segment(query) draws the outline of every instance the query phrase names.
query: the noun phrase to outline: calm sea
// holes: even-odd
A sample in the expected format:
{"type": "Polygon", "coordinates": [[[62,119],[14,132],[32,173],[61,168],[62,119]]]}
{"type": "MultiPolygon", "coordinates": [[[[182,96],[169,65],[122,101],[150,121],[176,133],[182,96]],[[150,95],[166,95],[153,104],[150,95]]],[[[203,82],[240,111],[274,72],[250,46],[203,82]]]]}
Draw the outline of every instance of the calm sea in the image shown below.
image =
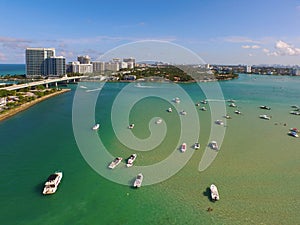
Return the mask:
{"type": "MultiPolygon", "coordinates": [[[[239,79],[219,83],[225,99],[234,99],[242,115],[234,114],[235,108],[228,107],[229,102],[225,102],[227,113],[233,118],[226,121],[226,128],[215,125],[211,118],[213,104],[223,100],[218,96],[208,100],[207,111],[202,111],[194,105],[196,114],[200,122],[189,123],[193,110],[186,107],[186,97],[168,84],[160,83],[142,83],[138,84],[118,83],[81,83],[70,87],[72,91],[45,101],[0,123],[1,162],[0,166],[1,224],[12,225],[21,224],[125,224],[180,224],[300,224],[300,205],[299,152],[300,140],[287,135],[290,127],[300,127],[300,116],[290,115],[291,105],[300,105],[300,79],[296,77],[241,75],[239,79]],[[105,157],[105,149],[113,155],[126,158],[133,152],[138,154],[135,166],[152,165],[168,158],[174,149],[178,154],[168,167],[155,173],[159,176],[181,162],[179,156],[183,159],[192,152],[191,158],[179,172],[162,182],[148,186],[150,176],[144,176],[144,185],[139,190],[131,187],[134,176],[124,185],[113,182],[96,173],[97,169],[120,180],[125,177],[117,177],[124,171],[135,171],[135,167],[127,168],[123,164],[112,170],[105,169],[110,161],[101,162],[105,157]],[[136,151],[124,144],[119,137],[112,121],[116,115],[120,117],[121,125],[123,116],[128,123],[136,123],[132,132],[123,126],[123,131],[132,134],[140,140],[146,140],[158,126],[166,127],[167,132],[161,143],[151,151],[136,151]],[[206,147],[211,139],[209,135],[212,129],[225,129],[224,139],[216,158],[206,170],[199,172],[198,167],[206,147]],[[45,196],[41,194],[45,179],[56,170],[63,170],[64,176],[57,192],[53,195],[45,196]],[[184,123],[188,124],[186,132],[194,133],[196,126],[200,127],[199,139],[201,147],[198,151],[191,148],[194,141],[186,137],[187,153],[179,153],[179,141],[184,123]],[[220,201],[214,202],[210,201],[208,187],[213,183],[217,185],[220,195],[220,201]],[[80,110],[82,117],[73,117],[83,129],[77,133],[72,116],[79,114],[72,112],[72,107],[76,110],[80,110]],[[169,99],[158,98],[169,94],[174,97],[180,97],[182,103],[176,104],[169,99]],[[100,129],[95,132],[90,129],[95,121],[100,123],[100,129]],[[258,119],[262,113],[272,116],[271,120],[258,119]],[[142,98],[143,90],[147,90],[154,95],[142,98]],[[270,111],[259,109],[260,104],[272,107],[270,111]],[[153,118],[163,118],[163,124],[155,124],[153,118]],[[85,154],[94,156],[94,161],[85,161],[85,154]],[[74,108],[74,95],[82,104],[74,108]],[[187,116],[179,115],[176,111],[187,110],[187,116]],[[168,107],[174,108],[172,113],[165,112],[168,107]],[[126,103],[130,106],[128,118],[126,103]],[[92,121],[89,115],[95,111],[92,121]],[[99,148],[98,139],[103,143],[99,148]],[[129,105],[136,99],[134,106],[129,105]],[[114,106],[117,114],[112,113],[114,106]],[[214,209],[208,213],[208,207],[214,209]],[[80,153],[85,146],[85,153],[80,153]],[[93,105],[92,99],[97,99],[93,105]]],[[[206,91],[202,91],[197,84],[180,84],[184,91],[194,103],[206,98],[206,91]]],[[[203,90],[213,87],[213,83],[202,83],[203,90]]]]}
{"type": "Polygon", "coordinates": [[[0,64],[0,76],[7,75],[24,75],[26,73],[25,68],[25,64],[0,64]]]}

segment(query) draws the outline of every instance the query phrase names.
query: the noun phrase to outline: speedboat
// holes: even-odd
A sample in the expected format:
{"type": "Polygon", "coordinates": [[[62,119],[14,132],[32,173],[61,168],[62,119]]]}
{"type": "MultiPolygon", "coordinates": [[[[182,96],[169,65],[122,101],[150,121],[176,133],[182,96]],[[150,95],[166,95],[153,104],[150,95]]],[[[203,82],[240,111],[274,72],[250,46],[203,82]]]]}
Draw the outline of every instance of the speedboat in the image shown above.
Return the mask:
{"type": "Polygon", "coordinates": [[[293,132],[299,133],[299,129],[295,128],[290,128],[290,131],[295,131],[293,132]]]}
{"type": "Polygon", "coordinates": [[[232,119],[231,118],[229,115],[225,115],[224,118],[228,119],[232,119]]]}
{"type": "Polygon", "coordinates": [[[205,111],[207,111],[206,107],[201,107],[200,110],[205,111]]]}
{"type": "Polygon", "coordinates": [[[196,150],[200,148],[200,143],[198,142],[197,141],[194,145],[194,149],[196,150]]]}
{"type": "Polygon", "coordinates": [[[183,111],[180,112],[181,115],[187,115],[187,112],[183,110],[183,111]]]}
{"type": "Polygon", "coordinates": [[[176,103],[180,103],[180,99],[177,97],[172,100],[176,103]]]}
{"type": "Polygon", "coordinates": [[[288,134],[291,136],[298,138],[300,136],[296,133],[298,132],[292,131],[291,130],[288,134]]]}
{"type": "Polygon", "coordinates": [[[57,188],[60,183],[63,176],[63,173],[60,171],[56,171],[56,172],[50,175],[44,185],[43,194],[45,195],[52,194],[56,192],[57,188]]]}
{"type": "Polygon", "coordinates": [[[206,100],[202,100],[201,103],[202,104],[207,104],[207,101],[206,100]]]}
{"type": "Polygon", "coordinates": [[[224,122],[221,120],[216,120],[215,123],[222,126],[224,125],[224,122]]]}
{"type": "Polygon", "coordinates": [[[211,194],[211,199],[215,201],[219,200],[219,195],[218,190],[216,186],[217,185],[211,184],[210,188],[211,194]]]}
{"type": "Polygon", "coordinates": [[[267,106],[263,105],[259,107],[262,109],[270,110],[271,108],[267,106]]]}
{"type": "Polygon", "coordinates": [[[135,125],[134,124],[130,124],[128,128],[131,129],[133,129],[135,125]]]}
{"type": "Polygon", "coordinates": [[[171,112],[170,113],[172,112],[172,108],[168,108],[167,112],[171,112]]]}
{"type": "Polygon", "coordinates": [[[200,103],[196,103],[195,106],[200,106],[200,103]]]}
{"type": "Polygon", "coordinates": [[[98,130],[100,126],[99,124],[95,124],[92,128],[94,130],[98,130]]]}
{"type": "Polygon", "coordinates": [[[133,154],[128,158],[126,166],[129,167],[133,166],[133,162],[136,160],[137,154],[133,154]]]}
{"type": "Polygon", "coordinates": [[[270,116],[263,114],[265,115],[262,115],[258,116],[262,119],[270,120],[272,118],[270,116]]]}
{"type": "Polygon", "coordinates": [[[162,123],[162,119],[159,119],[154,123],[158,124],[162,123]]]}
{"type": "Polygon", "coordinates": [[[290,111],[290,114],[296,115],[300,115],[300,112],[296,111],[290,111]]]}
{"type": "Polygon", "coordinates": [[[143,179],[143,174],[141,173],[139,173],[136,178],[134,182],[133,187],[139,188],[140,187],[141,187],[143,179]]]}
{"type": "Polygon", "coordinates": [[[238,110],[233,111],[237,114],[241,114],[242,113],[238,110]]]}
{"type": "Polygon", "coordinates": [[[228,105],[231,107],[237,107],[235,103],[234,104],[233,102],[228,105]]]}
{"type": "Polygon", "coordinates": [[[111,169],[113,169],[118,165],[121,163],[122,159],[121,157],[116,157],[109,165],[108,167],[111,169]]]}
{"type": "Polygon", "coordinates": [[[181,146],[181,152],[185,152],[186,150],[186,143],[183,143],[181,146]]]}
{"type": "Polygon", "coordinates": [[[210,146],[213,150],[219,150],[219,148],[216,141],[211,141],[210,146]]]}

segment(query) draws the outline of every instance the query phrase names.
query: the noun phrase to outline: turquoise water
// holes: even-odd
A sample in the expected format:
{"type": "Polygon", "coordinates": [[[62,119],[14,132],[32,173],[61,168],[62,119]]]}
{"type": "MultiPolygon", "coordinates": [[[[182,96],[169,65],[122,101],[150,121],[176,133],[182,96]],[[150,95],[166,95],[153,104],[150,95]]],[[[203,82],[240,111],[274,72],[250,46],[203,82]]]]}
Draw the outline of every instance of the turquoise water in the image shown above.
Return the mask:
{"type": "Polygon", "coordinates": [[[25,68],[25,64],[0,64],[0,76],[7,75],[24,75],[26,73],[25,68]]]}
{"type": "MultiPolygon", "coordinates": [[[[300,79],[296,77],[241,75],[238,80],[220,82],[225,99],[234,98],[242,115],[233,114],[234,109],[226,106],[227,113],[233,117],[227,121],[225,135],[220,151],[214,161],[206,170],[199,172],[198,167],[206,146],[210,140],[209,133],[215,124],[211,124],[211,104],[221,99],[209,99],[208,111],[196,110],[201,125],[199,137],[201,148],[195,151],[190,148],[193,140],[187,140],[188,148],[187,152],[177,157],[184,157],[192,151],[191,158],[180,171],[166,180],[157,184],[144,186],[137,190],[130,188],[131,180],[125,185],[118,184],[100,176],[84,159],[77,144],[72,125],[72,109],[76,86],[70,86],[72,91],[45,101],[0,123],[1,185],[1,224],[8,224],[298,224],[300,220],[299,214],[300,204],[296,196],[300,195],[299,164],[299,139],[287,136],[289,127],[300,127],[300,117],[289,114],[291,105],[300,105],[300,79]],[[41,194],[44,182],[50,173],[59,169],[64,172],[64,177],[56,194],[46,197],[41,194]],[[212,182],[218,186],[220,194],[220,201],[214,203],[210,201],[207,189],[212,182]],[[259,119],[259,114],[270,114],[273,118],[269,121],[259,119]],[[271,111],[265,111],[258,108],[261,104],[271,106],[271,111]],[[212,212],[206,212],[208,207],[214,208],[212,212]]],[[[192,112],[186,107],[188,113],[186,117],[176,114],[175,109],[181,110],[181,106],[185,103],[184,98],[165,84],[157,83],[140,84],[145,89],[150,89],[158,95],[169,89],[171,96],[182,98],[182,102],[177,105],[168,100],[150,96],[139,101],[132,107],[128,120],[136,125],[133,134],[140,139],[145,139],[151,135],[150,121],[154,117],[162,117],[167,127],[167,133],[162,143],[156,148],[150,151],[134,151],[118,140],[111,122],[111,108],[116,97],[128,84],[124,83],[106,83],[97,97],[98,91],[85,92],[99,88],[100,83],[86,83],[77,85],[89,88],[78,88],[83,93],[81,101],[86,102],[93,97],[97,96],[94,120],[102,124],[98,132],[91,131],[92,123],[88,117],[84,117],[86,129],[82,134],[93,147],[95,137],[100,138],[106,148],[113,155],[127,158],[132,152],[137,152],[136,166],[151,165],[165,159],[178,147],[181,129],[180,120],[188,119],[192,112]],[[173,113],[169,114],[165,110],[169,107],[173,107],[173,113]]],[[[182,84],[181,86],[190,96],[194,103],[206,97],[196,84],[182,84]]],[[[141,87],[133,87],[122,94],[129,99],[140,94],[141,87]]],[[[99,148],[95,149],[91,148],[91,153],[103,155],[104,149],[99,148]]],[[[121,165],[113,171],[106,171],[116,174],[125,170],[121,165]]],[[[204,83],[205,88],[212,87],[213,83],[204,83]]],[[[125,108],[119,107],[119,114],[125,113],[125,108]]],[[[106,167],[109,161],[103,166],[99,164],[99,169],[106,167]]],[[[146,184],[149,176],[144,178],[146,184]]]]}

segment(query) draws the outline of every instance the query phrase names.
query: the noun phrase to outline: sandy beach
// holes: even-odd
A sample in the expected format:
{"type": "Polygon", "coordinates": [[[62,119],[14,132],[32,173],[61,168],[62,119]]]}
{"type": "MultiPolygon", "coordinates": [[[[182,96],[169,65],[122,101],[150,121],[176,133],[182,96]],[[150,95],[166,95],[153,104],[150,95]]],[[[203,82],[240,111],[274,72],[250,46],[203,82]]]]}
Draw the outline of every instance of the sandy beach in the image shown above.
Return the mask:
{"type": "Polygon", "coordinates": [[[0,122],[4,120],[17,114],[18,113],[23,111],[38,103],[43,101],[47,99],[55,96],[58,95],[62,94],[71,90],[72,89],[63,89],[61,90],[56,92],[42,97],[34,100],[30,102],[28,102],[18,107],[12,109],[2,114],[0,114],[0,122]]]}

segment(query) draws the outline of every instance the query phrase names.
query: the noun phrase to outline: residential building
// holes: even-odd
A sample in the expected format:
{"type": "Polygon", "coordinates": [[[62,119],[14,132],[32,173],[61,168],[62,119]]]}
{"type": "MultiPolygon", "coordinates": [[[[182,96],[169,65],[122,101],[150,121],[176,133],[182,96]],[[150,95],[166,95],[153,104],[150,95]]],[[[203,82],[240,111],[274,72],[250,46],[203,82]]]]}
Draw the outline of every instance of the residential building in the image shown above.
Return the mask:
{"type": "Polygon", "coordinates": [[[72,70],[73,73],[77,73],[84,74],[93,73],[93,64],[82,64],[78,61],[74,62],[71,62],[72,70]]]}
{"type": "Polygon", "coordinates": [[[66,65],[65,58],[61,56],[52,56],[54,57],[47,58],[46,61],[47,62],[46,65],[47,70],[46,71],[46,75],[55,76],[64,76],[66,73],[66,65]]]}
{"type": "Polygon", "coordinates": [[[78,56],[77,59],[80,63],[81,64],[91,64],[91,58],[87,55],[85,56],[78,56]]]}
{"type": "Polygon", "coordinates": [[[95,61],[96,62],[92,62],[93,68],[93,73],[103,73],[105,70],[105,62],[95,61]]]}

